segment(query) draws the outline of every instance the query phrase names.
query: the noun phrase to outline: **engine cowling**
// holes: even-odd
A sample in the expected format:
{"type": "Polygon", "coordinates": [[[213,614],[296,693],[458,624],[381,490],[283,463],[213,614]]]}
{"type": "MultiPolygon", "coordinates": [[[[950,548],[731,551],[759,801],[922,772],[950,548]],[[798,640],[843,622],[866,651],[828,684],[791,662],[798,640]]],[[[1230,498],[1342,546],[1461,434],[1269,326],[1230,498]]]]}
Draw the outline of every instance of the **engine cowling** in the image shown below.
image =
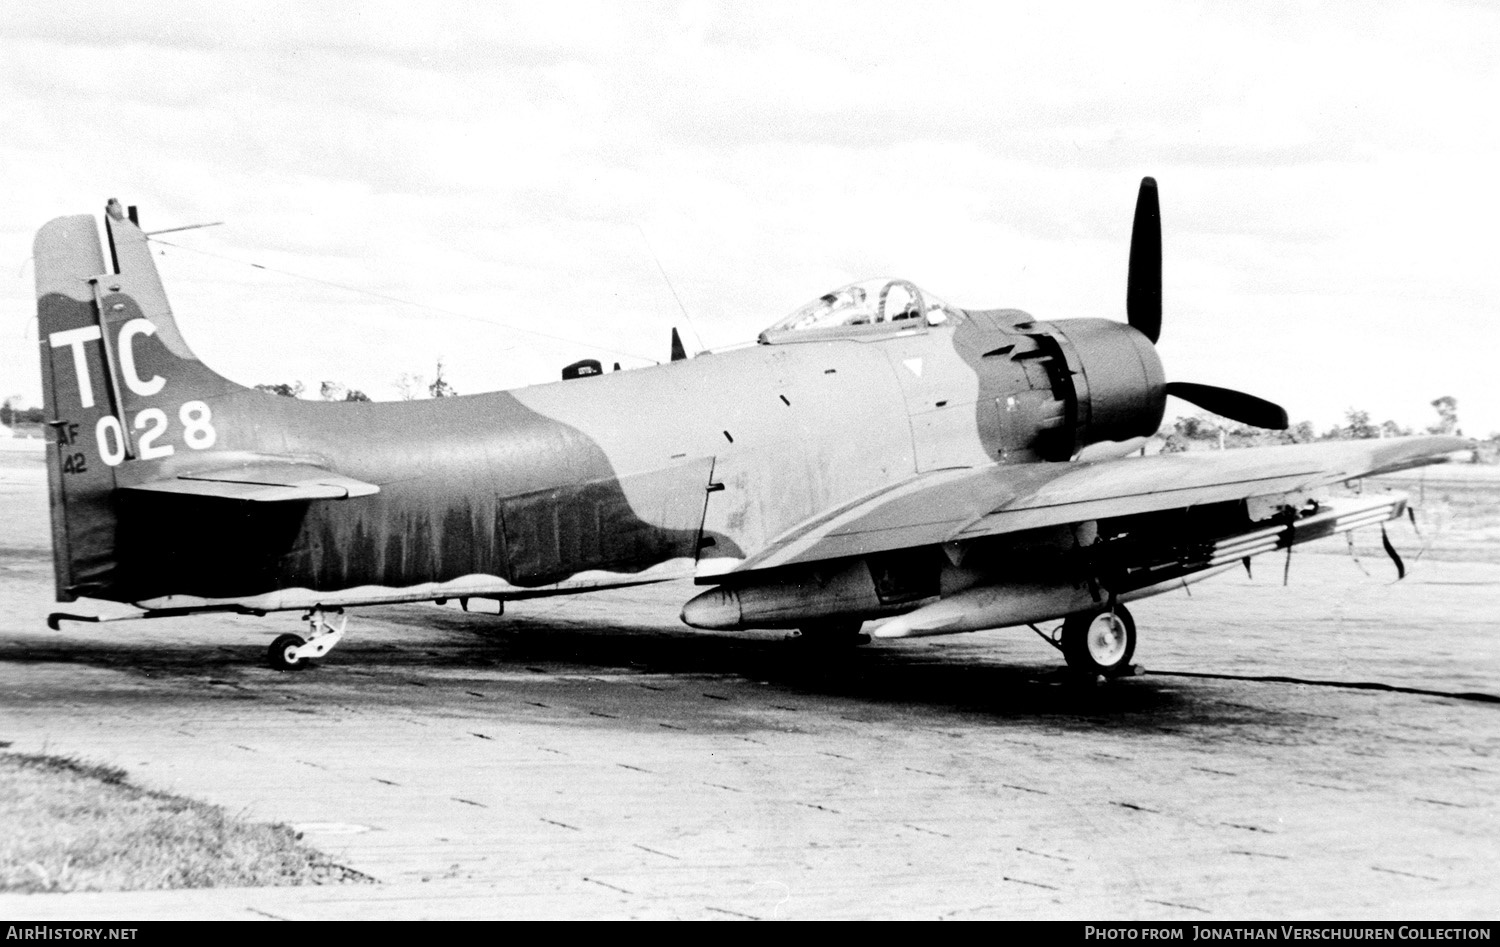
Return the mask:
{"type": "Polygon", "coordinates": [[[1159,429],[1165,410],[1165,374],[1155,347],[1141,332],[1127,325],[1103,319],[1072,319],[1045,323],[1045,329],[1056,338],[1067,365],[1075,407],[1074,450],[1103,441],[1121,441],[1153,435],[1159,429]]]}

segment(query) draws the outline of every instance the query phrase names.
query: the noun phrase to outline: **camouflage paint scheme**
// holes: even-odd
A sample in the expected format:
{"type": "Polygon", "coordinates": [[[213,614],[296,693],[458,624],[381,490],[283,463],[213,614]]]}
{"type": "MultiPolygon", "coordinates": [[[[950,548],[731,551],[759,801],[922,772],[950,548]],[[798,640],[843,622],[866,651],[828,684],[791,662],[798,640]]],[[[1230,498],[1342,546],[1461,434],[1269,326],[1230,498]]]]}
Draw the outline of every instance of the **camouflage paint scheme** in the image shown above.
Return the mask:
{"type": "MultiPolygon", "coordinates": [[[[1039,485],[1087,466],[1069,462],[1091,445],[1116,458],[1159,427],[1165,403],[1163,368],[1149,339],[1129,324],[1089,319],[1042,323],[1017,310],[960,311],[833,331],[763,334],[762,344],[645,368],[491,394],[399,403],[324,403],[283,398],[234,384],[199,362],[177,330],[142,231],[113,202],[105,220],[113,265],[106,267],[92,216],[59,217],[40,230],[35,243],[41,359],[54,446],[49,456],[58,598],[127,601],[149,610],[230,607],[253,611],[476,596],[504,599],[687,577],[724,585],[734,599],[732,618],[705,617],[706,627],[775,626],[893,614],[1013,574],[1032,582],[1041,567],[1059,572],[1068,611],[1098,602],[1099,561],[1068,556],[1100,539],[1100,513],[1003,537],[977,535],[962,548],[927,538],[910,546],[885,538],[819,556],[816,542],[795,568],[745,569],[834,513],[909,486],[920,491],[954,471],[988,471],[1014,485],[1039,485]],[[756,590],[783,591],[800,605],[752,614],[738,610],[756,590]],[[1092,600],[1074,593],[1094,582],[1092,600]]],[[[1180,542],[1228,535],[1271,520],[1247,516],[1245,501],[1257,488],[1236,486],[1189,523],[1190,498],[1142,507],[1180,540],[1171,550],[1114,544],[1147,564],[1170,558],[1176,571],[1143,573],[1133,591],[1208,568],[1208,558],[1185,560],[1180,542]]],[[[1337,476],[1429,460],[1463,441],[1424,439],[1335,468],[1337,476]]],[[[1285,476],[1264,488],[1274,493],[1296,484],[1285,476]]],[[[1226,482],[1219,462],[1206,479],[1226,482]]]]}
{"type": "Polygon", "coordinates": [[[189,450],[174,422],[151,444],[175,449],[169,457],[104,465],[93,432],[111,401],[100,340],[87,343],[94,407],[84,410],[68,348],[49,344],[54,333],[98,324],[89,280],[105,272],[91,216],[49,223],[36,240],[43,365],[55,429],[76,432],[51,455],[54,490],[67,478],[65,520],[91,519],[102,509],[117,514],[117,528],[70,539],[76,564],[60,563],[59,597],[88,596],[126,601],[245,597],[294,588],[328,591],[359,586],[407,587],[489,575],[497,592],[555,589],[684,574],[698,557],[739,559],[785,529],[823,510],[930,468],[1037,457],[1055,429],[1039,429],[1034,418],[1064,413],[1039,348],[1029,317],[1014,311],[960,315],[941,327],[915,326],[895,335],[747,348],[648,368],[505,392],[427,401],[335,404],[280,398],[231,383],[199,362],[177,332],[140,231],[130,220],[107,218],[121,272],[106,276],[100,289],[110,336],[131,319],[149,319],[157,332],[131,338],[137,376],[168,381],[149,398],[121,386],[123,415],[132,419],[151,406],[171,412],[188,399],[208,404],[217,437],[210,453],[189,450]],[[378,495],[287,506],[267,520],[204,497],[142,496],[110,509],[111,489],[259,455],[300,458],[381,487],[378,495]],[[1021,421],[1002,424],[1001,395],[1021,394],[1021,421]],[[186,521],[212,524],[212,530],[170,528],[186,521]],[[901,364],[914,358],[925,363],[920,377],[901,364]],[[60,472],[73,454],[84,473],[60,472]],[[1005,358],[983,353],[1007,347],[1005,358]]]}

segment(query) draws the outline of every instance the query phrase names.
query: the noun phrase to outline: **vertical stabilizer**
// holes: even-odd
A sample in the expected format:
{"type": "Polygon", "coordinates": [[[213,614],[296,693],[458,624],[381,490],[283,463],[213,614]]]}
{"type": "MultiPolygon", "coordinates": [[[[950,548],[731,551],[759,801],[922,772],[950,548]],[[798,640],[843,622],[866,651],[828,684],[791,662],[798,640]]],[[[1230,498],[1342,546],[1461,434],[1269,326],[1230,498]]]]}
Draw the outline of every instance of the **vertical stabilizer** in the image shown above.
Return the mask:
{"type": "Polygon", "coordinates": [[[263,403],[261,395],[227,380],[202,364],[187,346],[172,315],[147,239],[116,201],[109,202],[104,220],[113,267],[106,263],[94,218],[87,216],[60,217],[41,228],[34,242],[40,352],[46,416],[50,431],[49,476],[58,600],[67,602],[81,596],[109,598],[121,574],[118,554],[122,508],[116,487],[160,477],[163,471],[231,441],[227,428],[237,417],[245,427],[254,428],[254,406],[263,403]]]}

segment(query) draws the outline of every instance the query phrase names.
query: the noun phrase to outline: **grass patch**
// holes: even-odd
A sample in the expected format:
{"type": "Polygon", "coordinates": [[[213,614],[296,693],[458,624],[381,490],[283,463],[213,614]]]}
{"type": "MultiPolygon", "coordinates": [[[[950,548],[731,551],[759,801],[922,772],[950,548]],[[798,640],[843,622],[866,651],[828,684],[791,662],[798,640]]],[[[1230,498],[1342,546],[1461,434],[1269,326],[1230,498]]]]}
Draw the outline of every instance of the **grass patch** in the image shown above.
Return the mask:
{"type": "Polygon", "coordinates": [[[0,753],[0,892],[116,891],[227,886],[300,885],[374,881],[369,877],[334,863],[300,841],[300,833],[284,825],[246,823],[230,816],[222,808],[130,785],[124,770],[55,756],[0,753]]]}

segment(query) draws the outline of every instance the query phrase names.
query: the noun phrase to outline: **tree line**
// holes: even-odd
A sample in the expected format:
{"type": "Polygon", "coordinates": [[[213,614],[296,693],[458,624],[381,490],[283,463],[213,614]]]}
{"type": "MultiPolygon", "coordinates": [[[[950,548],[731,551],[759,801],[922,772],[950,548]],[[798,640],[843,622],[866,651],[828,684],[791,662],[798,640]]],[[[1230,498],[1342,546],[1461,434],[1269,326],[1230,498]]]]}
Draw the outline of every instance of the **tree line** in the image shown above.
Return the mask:
{"type": "MultiPolygon", "coordinates": [[[[1166,453],[1190,450],[1196,445],[1212,446],[1226,449],[1279,444],[1308,443],[1318,441],[1368,439],[1426,434],[1462,435],[1456,398],[1446,395],[1429,402],[1437,415],[1437,420],[1421,431],[1387,420],[1375,424],[1369,411],[1351,407],[1346,409],[1343,422],[1319,433],[1311,421],[1302,421],[1283,431],[1270,431],[1238,424],[1205,412],[1178,418],[1161,429],[1155,437],[1161,440],[1161,451],[1166,453]]],[[[1500,432],[1496,432],[1488,440],[1500,442],[1500,432]]]]}
{"type": "MultiPolygon", "coordinates": [[[[426,397],[437,398],[454,396],[459,394],[445,378],[443,361],[438,359],[432,382],[428,383],[424,375],[404,372],[393,383],[402,400],[418,400],[426,391],[426,397]]],[[[363,391],[346,386],[336,381],[327,380],[320,383],[318,398],[325,401],[368,402],[373,400],[363,391]]],[[[258,384],[253,387],[258,390],[286,397],[301,398],[308,391],[301,380],[289,383],[276,383],[258,384]]]]}
{"type": "MultiPolygon", "coordinates": [[[[422,374],[403,373],[392,383],[402,400],[414,400],[424,397],[437,398],[454,396],[458,393],[446,378],[444,362],[438,359],[431,383],[422,374]]],[[[0,426],[27,432],[29,436],[40,436],[40,429],[45,421],[45,408],[38,406],[25,406],[23,395],[13,395],[0,400],[0,426]]],[[[342,402],[372,402],[372,398],[363,391],[332,380],[319,382],[317,393],[318,400],[342,402]]],[[[257,390],[280,396],[295,398],[311,397],[304,382],[299,380],[291,382],[263,383],[252,386],[257,390]]]]}
{"type": "MultiPolygon", "coordinates": [[[[1228,449],[1281,444],[1407,436],[1420,433],[1462,435],[1456,397],[1445,395],[1430,402],[1437,419],[1421,431],[1389,420],[1376,423],[1368,411],[1351,407],[1345,410],[1343,423],[1318,432],[1311,421],[1302,421],[1283,431],[1270,431],[1238,424],[1205,412],[1175,418],[1154,436],[1161,452],[1170,453],[1205,447],[1228,449]]],[[[443,361],[439,359],[430,383],[423,374],[402,373],[392,384],[402,400],[449,397],[459,394],[447,380],[443,361]]],[[[43,407],[24,406],[22,395],[13,395],[0,402],[0,426],[24,430],[39,429],[45,419],[43,407]]],[[[327,401],[366,402],[373,401],[365,392],[328,379],[318,384],[317,399],[327,401]]],[[[256,384],[255,389],[290,398],[311,397],[303,381],[256,384]]],[[[1486,440],[1500,449],[1500,432],[1493,432],[1486,440]]]]}

